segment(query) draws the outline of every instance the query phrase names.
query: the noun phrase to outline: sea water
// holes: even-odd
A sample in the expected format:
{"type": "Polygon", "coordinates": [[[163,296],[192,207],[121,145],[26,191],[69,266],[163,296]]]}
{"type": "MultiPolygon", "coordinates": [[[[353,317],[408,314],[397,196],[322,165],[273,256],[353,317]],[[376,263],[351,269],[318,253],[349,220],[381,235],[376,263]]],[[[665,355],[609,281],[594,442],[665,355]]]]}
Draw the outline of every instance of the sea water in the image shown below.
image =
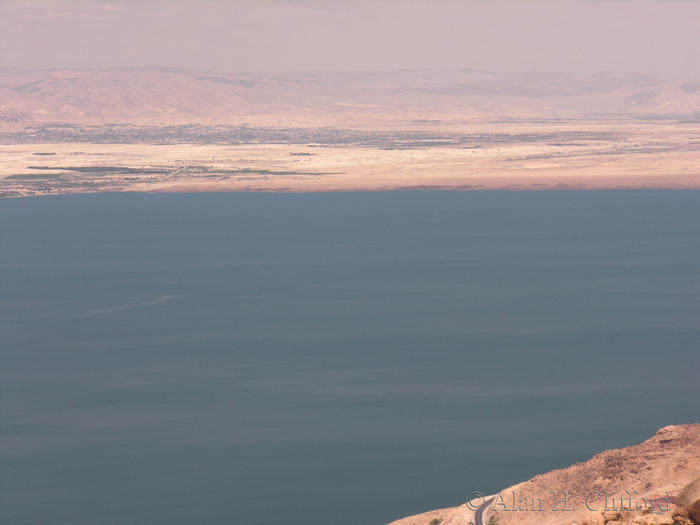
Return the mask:
{"type": "Polygon", "coordinates": [[[0,201],[0,380],[0,518],[3,524],[287,524],[375,525],[431,509],[460,505],[470,491],[494,492],[544,472],[586,460],[602,450],[640,443],[664,425],[700,421],[700,191],[600,191],[596,192],[414,192],[302,194],[113,194],[37,197],[0,201]]]}

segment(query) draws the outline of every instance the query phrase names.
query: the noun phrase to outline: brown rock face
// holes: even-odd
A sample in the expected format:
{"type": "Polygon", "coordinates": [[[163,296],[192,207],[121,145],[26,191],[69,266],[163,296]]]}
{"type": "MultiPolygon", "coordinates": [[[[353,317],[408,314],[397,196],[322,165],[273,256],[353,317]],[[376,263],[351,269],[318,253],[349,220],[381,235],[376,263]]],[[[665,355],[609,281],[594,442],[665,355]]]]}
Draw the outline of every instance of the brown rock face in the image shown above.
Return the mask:
{"type": "Polygon", "coordinates": [[[681,492],[677,501],[677,507],[674,516],[681,525],[700,524],[700,476],[685,487],[681,492]],[[680,519],[685,517],[685,520],[680,519]]]}
{"type": "Polygon", "coordinates": [[[632,523],[636,519],[645,521],[648,525],[674,522],[671,513],[677,496],[688,518],[696,522],[681,525],[697,525],[700,508],[700,439],[700,424],[663,427],[655,436],[641,444],[617,450],[610,450],[597,455],[587,462],[574,465],[566,469],[553,471],[505,490],[500,495],[491,513],[497,517],[499,525],[557,525],[583,521],[608,525],[632,523]]]}
{"type": "Polygon", "coordinates": [[[617,522],[621,517],[621,513],[614,511],[608,511],[603,513],[603,517],[606,524],[612,521],[613,521],[617,522]]]}
{"type": "MultiPolygon", "coordinates": [[[[565,523],[583,525],[700,525],[697,512],[700,505],[700,424],[663,427],[655,436],[641,444],[617,450],[610,450],[597,455],[585,463],[547,473],[503,491],[491,513],[499,525],[560,525],[565,523]]],[[[457,508],[434,511],[396,521],[390,525],[425,525],[436,519],[442,519],[451,525],[466,525],[473,522],[473,515],[464,505],[457,508]]]]}

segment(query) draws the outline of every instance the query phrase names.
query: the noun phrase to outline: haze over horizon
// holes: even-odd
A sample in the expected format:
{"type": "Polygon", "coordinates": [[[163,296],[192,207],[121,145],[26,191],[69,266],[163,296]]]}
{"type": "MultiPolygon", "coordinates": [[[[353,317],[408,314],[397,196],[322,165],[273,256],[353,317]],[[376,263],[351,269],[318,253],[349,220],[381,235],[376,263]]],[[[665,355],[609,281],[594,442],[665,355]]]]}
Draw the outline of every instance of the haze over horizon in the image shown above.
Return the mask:
{"type": "Polygon", "coordinates": [[[592,0],[414,1],[380,0],[319,2],[309,1],[215,1],[137,2],[59,1],[46,2],[7,0],[0,2],[0,66],[39,69],[66,69],[164,66],[224,73],[258,73],[279,74],[297,71],[369,71],[437,68],[486,69],[501,72],[553,71],[578,74],[637,73],[691,79],[700,77],[700,33],[696,27],[700,16],[700,2],[687,1],[631,0],[598,1],[592,0]]]}

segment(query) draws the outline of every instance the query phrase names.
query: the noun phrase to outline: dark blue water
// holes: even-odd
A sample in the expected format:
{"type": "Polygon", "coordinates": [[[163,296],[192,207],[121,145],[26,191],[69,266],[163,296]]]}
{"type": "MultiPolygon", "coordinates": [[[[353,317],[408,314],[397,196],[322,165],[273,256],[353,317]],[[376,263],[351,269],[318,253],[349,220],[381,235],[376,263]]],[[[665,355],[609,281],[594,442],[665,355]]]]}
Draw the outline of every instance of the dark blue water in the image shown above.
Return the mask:
{"type": "Polygon", "coordinates": [[[0,200],[1,352],[0,516],[3,524],[205,524],[380,524],[418,512],[460,504],[472,489],[491,493],[540,473],[589,459],[594,453],[643,441],[664,425],[700,421],[700,191],[618,191],[610,192],[414,192],[295,195],[287,194],[89,195],[0,200]]]}

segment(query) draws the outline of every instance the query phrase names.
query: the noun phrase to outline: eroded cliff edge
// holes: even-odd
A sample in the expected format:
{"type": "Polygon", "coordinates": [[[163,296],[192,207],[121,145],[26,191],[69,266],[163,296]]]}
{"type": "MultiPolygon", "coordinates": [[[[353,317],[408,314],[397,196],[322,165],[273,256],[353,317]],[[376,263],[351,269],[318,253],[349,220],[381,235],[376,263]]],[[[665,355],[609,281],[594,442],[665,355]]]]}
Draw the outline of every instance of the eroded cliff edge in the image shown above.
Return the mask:
{"type": "MultiPolygon", "coordinates": [[[[641,444],[600,453],[585,463],[578,463],[565,469],[555,470],[503,490],[497,498],[486,519],[501,525],[621,525],[625,524],[646,525],[663,524],[694,525],[698,522],[692,511],[697,495],[700,473],[700,423],[663,427],[651,438],[641,444]]],[[[474,520],[473,513],[465,506],[434,511],[396,521],[391,525],[426,525],[440,523],[444,525],[467,525],[474,520]]]]}

